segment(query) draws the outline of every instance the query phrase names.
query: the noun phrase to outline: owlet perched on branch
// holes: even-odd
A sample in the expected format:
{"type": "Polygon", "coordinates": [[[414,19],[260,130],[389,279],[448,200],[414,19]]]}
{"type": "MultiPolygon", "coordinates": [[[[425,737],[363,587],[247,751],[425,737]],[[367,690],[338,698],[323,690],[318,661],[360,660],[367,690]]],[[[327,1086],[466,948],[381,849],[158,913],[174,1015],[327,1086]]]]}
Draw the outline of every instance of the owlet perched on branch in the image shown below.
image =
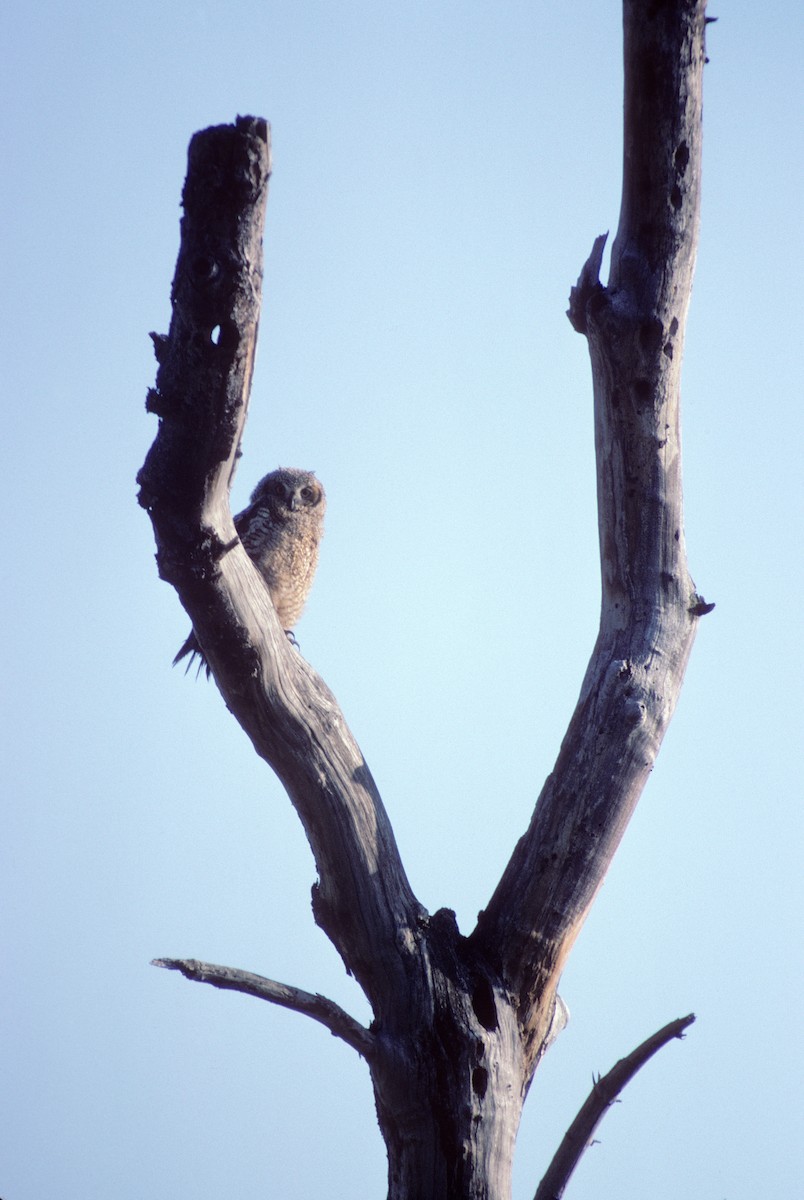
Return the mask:
{"type": "MultiPolygon", "coordinates": [[[[326,505],[324,489],[313,473],[291,468],[280,468],[263,477],[252,493],[249,505],[233,518],[235,527],[246,551],[260,572],[267,586],[280,622],[288,635],[301,616],[315,573],[326,505]]],[[[174,665],[190,654],[190,663],[197,654],[206,666],[201,646],[192,630],[173,661],[174,665]]]]}

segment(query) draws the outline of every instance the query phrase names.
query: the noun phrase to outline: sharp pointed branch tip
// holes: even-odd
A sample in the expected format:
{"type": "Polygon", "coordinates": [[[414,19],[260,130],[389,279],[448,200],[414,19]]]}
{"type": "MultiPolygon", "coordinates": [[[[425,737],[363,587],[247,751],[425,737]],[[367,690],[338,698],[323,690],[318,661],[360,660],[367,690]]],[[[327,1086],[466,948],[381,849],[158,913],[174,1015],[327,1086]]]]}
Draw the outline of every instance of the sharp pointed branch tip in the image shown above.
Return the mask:
{"type": "Polygon", "coordinates": [[[582,269],[576,285],[570,291],[570,305],[567,315],[576,332],[586,333],[588,325],[587,314],[589,302],[595,294],[604,294],[604,289],[600,282],[600,272],[604,250],[608,237],[608,232],[596,237],[591,252],[582,269]]]}
{"type": "Polygon", "coordinates": [[[593,275],[595,280],[599,281],[600,272],[604,250],[609,235],[608,231],[605,233],[597,236],[585,268],[593,275]]]}
{"type": "Polygon", "coordinates": [[[374,1035],[359,1022],[333,1001],[326,997],[246,971],[192,959],[161,958],[152,960],[152,965],[180,972],[191,981],[207,983],[221,989],[241,992],[311,1017],[366,1058],[370,1055],[374,1047],[374,1035]]]}
{"type": "Polygon", "coordinates": [[[716,606],[715,603],[707,603],[702,595],[696,595],[688,610],[691,615],[695,617],[700,617],[708,614],[712,612],[716,606]]]}
{"type": "Polygon", "coordinates": [[[534,1200],[552,1200],[563,1195],[567,1183],[586,1149],[597,1141],[593,1135],[607,1109],[616,1102],[626,1085],[654,1054],[673,1038],[683,1038],[683,1031],[696,1019],[693,1013],[683,1018],[675,1019],[647,1039],[603,1076],[593,1074],[592,1090],[567,1131],[536,1192],[534,1200]]]}

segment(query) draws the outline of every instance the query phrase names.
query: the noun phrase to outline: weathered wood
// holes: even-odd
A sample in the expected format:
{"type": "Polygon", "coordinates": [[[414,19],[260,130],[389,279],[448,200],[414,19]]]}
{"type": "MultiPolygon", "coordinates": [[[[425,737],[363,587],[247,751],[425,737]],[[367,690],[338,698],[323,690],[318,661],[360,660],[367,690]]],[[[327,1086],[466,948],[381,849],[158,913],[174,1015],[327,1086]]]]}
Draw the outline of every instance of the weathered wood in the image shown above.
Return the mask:
{"type": "Polygon", "coordinates": [[[332,1000],[317,993],[310,993],[300,988],[245,971],[191,959],[164,958],[152,960],[152,965],[166,969],[179,971],[190,980],[207,983],[220,989],[236,991],[306,1015],[319,1022],[365,1057],[369,1057],[375,1048],[373,1035],[332,1000]]]}
{"type": "Polygon", "coordinates": [[[507,1200],[519,1117],[535,1067],[567,1016],[555,993],[563,965],[602,880],[655,759],[678,695],[698,618],[706,609],[687,571],[681,510],[679,372],[699,213],[701,79],[704,57],[704,0],[672,0],[654,5],[625,0],[625,153],[622,209],[607,288],[598,281],[604,239],[598,239],[571,297],[570,318],[589,341],[594,387],[602,589],[600,631],[567,735],[532,818],[473,934],[463,938],[449,910],[429,915],[412,893],[375,783],[334,698],[318,675],[287,642],[258,573],[236,538],[227,497],[245,419],[259,316],[262,230],[268,174],[267,126],[252,117],[196,135],[191,144],[170,333],[153,337],[160,370],[147,406],[161,418],[159,432],[140,475],[141,500],[153,519],[160,573],[178,589],[225,702],[284,785],[305,829],[318,869],[313,912],[366,994],[375,1015],[369,1032],[313,995],[240,970],[182,959],[161,961],[197,980],[249,992],[321,1020],[366,1056],[371,1071],[379,1122],[389,1153],[389,1200],[507,1200]]]}
{"type": "Polygon", "coordinates": [[[635,1075],[661,1048],[674,1038],[684,1038],[684,1032],[695,1020],[694,1013],[671,1022],[649,1037],[625,1058],[618,1061],[606,1075],[595,1080],[592,1089],[566,1134],[535,1194],[534,1200],[560,1200],[572,1174],[591,1142],[594,1133],[604,1114],[635,1075]]]}
{"type": "Polygon", "coordinates": [[[656,5],[630,0],[624,3],[625,79],[623,200],[607,288],[597,280],[605,239],[598,239],[571,297],[570,320],[588,339],[593,373],[602,598],[599,634],[556,765],[541,793],[528,831],[520,841],[473,936],[493,958],[519,998],[520,1014],[532,1058],[539,1054],[555,988],[570,949],[594,899],[653,765],[678,697],[695,632],[700,601],[687,569],[682,518],[679,381],[685,324],[695,259],[700,203],[701,119],[705,0],[678,0],[656,5]]]}
{"type": "Polygon", "coordinates": [[[148,509],[155,530],[159,573],[175,587],[199,635],[215,679],[229,707],[261,755],[279,775],[300,816],[315,857],[320,879],[313,898],[317,922],[328,932],[379,1015],[395,1011],[405,990],[422,910],[408,886],[389,823],[372,778],[331,692],[304,659],[290,646],[275,615],[266,586],[236,536],[228,496],[246,414],[259,317],[262,279],[262,242],[269,164],[266,122],[240,117],[235,125],[215,127],[195,135],[190,145],[181,244],[172,291],[173,313],[169,335],[156,338],[159,365],[156,389],[149,394],[148,407],[160,416],[159,432],[139,476],[141,504],[148,509]]]}

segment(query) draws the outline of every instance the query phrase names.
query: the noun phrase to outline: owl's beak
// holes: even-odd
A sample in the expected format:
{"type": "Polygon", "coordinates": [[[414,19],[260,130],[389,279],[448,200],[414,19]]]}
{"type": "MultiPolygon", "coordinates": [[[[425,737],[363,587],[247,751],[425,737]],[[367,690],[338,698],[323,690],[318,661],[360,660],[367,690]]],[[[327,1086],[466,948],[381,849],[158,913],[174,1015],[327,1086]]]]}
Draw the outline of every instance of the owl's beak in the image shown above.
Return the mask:
{"type": "Polygon", "coordinates": [[[291,511],[296,511],[302,507],[302,502],[301,497],[298,493],[294,493],[290,498],[289,507],[291,511]]]}

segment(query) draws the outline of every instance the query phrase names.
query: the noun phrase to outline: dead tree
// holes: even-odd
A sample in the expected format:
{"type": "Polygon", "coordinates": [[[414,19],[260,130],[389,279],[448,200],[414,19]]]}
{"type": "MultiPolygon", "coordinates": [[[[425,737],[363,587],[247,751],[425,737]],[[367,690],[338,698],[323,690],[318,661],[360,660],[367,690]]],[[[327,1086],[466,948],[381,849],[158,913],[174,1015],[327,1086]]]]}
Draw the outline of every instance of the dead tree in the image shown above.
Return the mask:
{"type": "MultiPolygon", "coordinates": [[[[160,368],[147,407],[160,418],[158,434],[140,473],[140,500],[154,523],[159,574],[177,589],[227,706],[284,786],[302,822],[316,860],[313,914],[368,998],[375,1018],[367,1029],[328,999],[239,970],[188,960],[158,960],[194,979],[245,992],[313,1016],[364,1057],[371,1072],[380,1127],[388,1148],[390,1200],[503,1200],[510,1196],[512,1155],[522,1107],[539,1060],[566,1019],[556,991],[564,964],[602,881],[654,762],[678,696],[699,617],[710,608],[697,593],[687,568],[682,520],[679,379],[699,220],[705,0],[624,0],[625,126],[622,208],[606,287],[598,280],[605,238],[598,238],[570,298],[569,319],[588,340],[593,376],[602,589],[600,628],[572,720],[529,823],[473,932],[463,937],[450,910],[428,914],[412,892],[377,787],[332,693],[283,634],[264,584],[237,538],[229,506],[229,491],[246,418],[261,298],[263,224],[270,166],[267,124],[252,117],[201,132],[191,140],[170,332],[153,338],[160,368]]],[[[595,1123],[624,1082],[659,1045],[682,1032],[687,1017],[659,1032],[596,1087],[538,1195],[559,1196],[595,1123]]]]}

